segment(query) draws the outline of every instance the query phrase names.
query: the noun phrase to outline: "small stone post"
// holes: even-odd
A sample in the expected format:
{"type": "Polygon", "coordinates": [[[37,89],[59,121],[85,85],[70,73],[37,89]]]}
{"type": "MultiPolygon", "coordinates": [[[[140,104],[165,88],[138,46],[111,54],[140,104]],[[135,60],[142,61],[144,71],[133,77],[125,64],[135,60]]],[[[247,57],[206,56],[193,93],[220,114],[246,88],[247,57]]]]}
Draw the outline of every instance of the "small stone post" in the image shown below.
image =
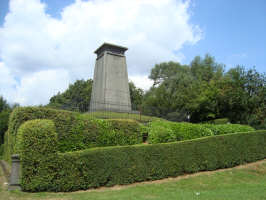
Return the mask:
{"type": "Polygon", "coordinates": [[[12,165],[10,178],[10,182],[8,188],[8,190],[19,190],[21,189],[20,184],[20,159],[18,154],[15,154],[11,156],[12,161],[12,165]]]}

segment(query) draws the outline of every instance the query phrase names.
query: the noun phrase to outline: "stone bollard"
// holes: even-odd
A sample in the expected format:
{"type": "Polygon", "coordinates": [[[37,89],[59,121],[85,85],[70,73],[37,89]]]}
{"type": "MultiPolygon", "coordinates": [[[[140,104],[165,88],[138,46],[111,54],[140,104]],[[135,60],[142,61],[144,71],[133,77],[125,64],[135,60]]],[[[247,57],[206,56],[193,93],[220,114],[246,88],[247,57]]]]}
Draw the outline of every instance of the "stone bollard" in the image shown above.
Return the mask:
{"type": "Polygon", "coordinates": [[[12,165],[10,178],[10,182],[8,188],[8,190],[19,190],[21,189],[20,184],[20,159],[18,154],[15,154],[11,156],[12,161],[12,165]]]}

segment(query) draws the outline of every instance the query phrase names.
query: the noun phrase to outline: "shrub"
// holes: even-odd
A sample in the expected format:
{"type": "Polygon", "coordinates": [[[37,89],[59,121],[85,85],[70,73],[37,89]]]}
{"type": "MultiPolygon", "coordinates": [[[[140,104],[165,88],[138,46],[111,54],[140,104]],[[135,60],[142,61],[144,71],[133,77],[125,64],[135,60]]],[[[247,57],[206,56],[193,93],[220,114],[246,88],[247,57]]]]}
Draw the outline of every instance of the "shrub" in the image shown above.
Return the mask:
{"type": "Polygon", "coordinates": [[[9,110],[5,110],[1,112],[0,113],[0,144],[3,144],[4,142],[4,133],[7,131],[8,127],[8,123],[10,112],[9,110]]]}
{"type": "Polygon", "coordinates": [[[2,144],[0,144],[0,159],[2,157],[4,149],[4,145],[2,144]]]}
{"type": "Polygon", "coordinates": [[[210,136],[213,135],[211,130],[210,130],[199,124],[185,123],[179,123],[164,121],[154,121],[149,124],[149,134],[148,139],[149,143],[162,143],[169,142],[186,140],[193,139],[206,136],[210,136]]]}
{"type": "Polygon", "coordinates": [[[216,125],[221,124],[226,124],[230,123],[230,122],[228,118],[218,118],[220,119],[216,119],[208,121],[208,123],[213,124],[218,124],[216,125]]]}
{"type": "Polygon", "coordinates": [[[98,142],[99,146],[104,146],[125,145],[130,145],[142,143],[142,137],[141,128],[138,122],[137,122],[133,120],[119,119],[114,119],[110,120],[106,120],[106,121],[102,120],[98,120],[98,124],[100,121],[103,128],[104,126],[105,130],[100,133],[98,142]]]}
{"type": "Polygon", "coordinates": [[[129,145],[143,142],[139,123],[133,120],[121,120],[117,119],[113,120],[105,120],[93,119],[88,115],[83,115],[79,113],[40,107],[19,107],[14,110],[10,116],[7,145],[8,148],[5,154],[5,159],[9,160],[10,155],[15,152],[14,147],[18,128],[26,121],[36,119],[49,119],[53,121],[58,135],[58,148],[59,152],[75,151],[98,146],[128,145],[129,145]]]}
{"type": "Polygon", "coordinates": [[[52,187],[50,184],[54,179],[56,175],[56,166],[54,162],[56,154],[57,148],[57,138],[56,129],[54,123],[50,120],[38,120],[34,120],[28,121],[21,125],[18,131],[16,147],[17,152],[20,154],[21,164],[21,172],[22,176],[21,180],[21,184],[24,190],[33,190],[31,189],[43,191],[47,190],[52,187]]]}
{"type": "MultiPolygon", "coordinates": [[[[238,133],[208,137],[179,142],[149,145],[116,146],[116,147],[95,148],[72,152],[62,153],[55,153],[55,157],[48,155],[49,159],[44,155],[40,155],[44,152],[55,152],[54,148],[50,149],[51,145],[47,145],[47,142],[39,142],[39,146],[35,145],[29,136],[29,142],[25,142],[24,148],[28,149],[22,160],[24,164],[22,182],[22,186],[23,190],[32,191],[42,191],[46,190],[53,191],[72,191],[103,186],[110,186],[118,184],[128,184],[141,181],[150,180],[155,180],[164,178],[177,176],[186,173],[191,173],[200,171],[231,167],[248,162],[251,162],[266,158],[266,131],[256,131],[258,132],[238,133]],[[46,166],[36,165],[37,162],[43,163],[46,166]],[[41,148],[42,144],[46,147],[41,148]]],[[[46,121],[46,127],[39,129],[39,133],[46,137],[40,137],[40,140],[47,138],[51,143],[51,138],[55,139],[53,125],[46,121]],[[49,129],[44,131],[45,128],[49,129]]],[[[33,126],[26,125],[29,129],[33,126]]],[[[26,132],[24,127],[21,132],[26,132]]]]}
{"type": "Polygon", "coordinates": [[[59,133],[61,138],[62,135],[70,133],[72,128],[72,124],[75,124],[77,117],[80,114],[78,113],[68,111],[52,109],[43,107],[19,107],[14,109],[14,110],[11,114],[9,124],[9,130],[11,134],[16,135],[17,131],[21,124],[25,122],[26,121],[36,119],[51,119],[55,124],[57,133],[59,133]]]}
{"type": "Polygon", "coordinates": [[[7,130],[4,135],[4,139],[3,150],[3,159],[9,162],[10,164],[11,160],[11,149],[10,147],[12,142],[10,141],[9,137],[9,133],[7,130]]]}
{"type": "Polygon", "coordinates": [[[174,123],[173,125],[173,129],[180,140],[186,140],[198,138],[202,137],[211,136],[213,135],[212,131],[211,131],[203,126],[199,124],[185,123],[174,123]]]}
{"type": "Polygon", "coordinates": [[[162,143],[171,142],[179,140],[180,139],[176,137],[176,135],[172,129],[172,126],[173,122],[158,121],[154,121],[148,124],[148,142],[152,144],[158,143],[162,143]]]}
{"type": "Polygon", "coordinates": [[[246,125],[234,124],[223,124],[219,125],[209,124],[203,124],[204,127],[210,129],[213,133],[215,135],[225,134],[232,133],[241,132],[245,132],[254,131],[255,129],[250,126],[246,125]]]}

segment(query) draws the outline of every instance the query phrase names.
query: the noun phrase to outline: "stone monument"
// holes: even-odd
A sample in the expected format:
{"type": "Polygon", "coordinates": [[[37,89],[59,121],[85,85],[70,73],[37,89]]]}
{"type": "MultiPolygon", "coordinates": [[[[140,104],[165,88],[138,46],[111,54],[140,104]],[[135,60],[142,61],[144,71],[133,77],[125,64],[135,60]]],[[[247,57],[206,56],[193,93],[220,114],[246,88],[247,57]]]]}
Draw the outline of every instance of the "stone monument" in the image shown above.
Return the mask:
{"type": "Polygon", "coordinates": [[[131,112],[131,105],[128,80],[128,75],[126,63],[125,51],[128,50],[128,48],[108,43],[103,43],[98,49],[94,50],[97,55],[94,73],[92,93],[90,104],[90,111],[103,111],[126,112],[131,112]]]}

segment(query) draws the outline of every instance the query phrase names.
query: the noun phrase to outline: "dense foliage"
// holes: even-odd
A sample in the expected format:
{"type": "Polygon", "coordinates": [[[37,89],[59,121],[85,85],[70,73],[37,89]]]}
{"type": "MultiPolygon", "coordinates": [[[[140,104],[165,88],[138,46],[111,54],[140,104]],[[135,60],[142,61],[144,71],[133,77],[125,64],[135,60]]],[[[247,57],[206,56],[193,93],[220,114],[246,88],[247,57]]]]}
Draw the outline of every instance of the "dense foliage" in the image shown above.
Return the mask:
{"type": "MultiPolygon", "coordinates": [[[[74,84],[70,84],[68,89],[62,93],[59,92],[58,94],[50,98],[50,102],[47,106],[49,107],[67,110],[72,111],[84,112],[88,112],[89,110],[91,95],[93,82],[90,78],[86,81],[82,80],[77,80],[74,84]]],[[[132,106],[133,111],[134,110],[139,110],[140,106],[141,106],[144,93],[142,89],[136,87],[133,82],[129,82],[129,89],[132,106]]]]}
{"type": "Polygon", "coordinates": [[[8,128],[8,124],[9,116],[11,111],[10,110],[6,110],[1,112],[0,113],[0,145],[4,143],[4,134],[7,130],[8,128]]]}
{"type": "Polygon", "coordinates": [[[86,149],[87,150],[79,151],[64,153],[56,153],[57,145],[55,130],[56,129],[52,122],[47,120],[34,120],[27,122],[21,126],[18,133],[20,141],[19,149],[21,153],[22,163],[22,188],[26,191],[72,191],[103,186],[110,186],[118,184],[128,184],[141,181],[163,179],[161,178],[172,177],[187,173],[231,167],[248,162],[264,159],[266,156],[266,132],[262,131],[243,133],[239,133],[209,137],[186,141],[161,144],[124,146],[86,149]],[[38,142],[35,142],[36,138],[38,142]]]}
{"type": "Polygon", "coordinates": [[[231,133],[244,132],[248,132],[256,130],[250,126],[246,125],[234,124],[217,124],[219,125],[211,124],[203,124],[202,126],[211,130],[214,135],[218,135],[231,133]]]}
{"type": "Polygon", "coordinates": [[[133,82],[129,82],[129,89],[131,102],[132,106],[132,110],[138,110],[138,112],[141,108],[143,98],[144,94],[144,91],[141,89],[136,87],[133,82]]]}
{"type": "Polygon", "coordinates": [[[87,112],[89,109],[89,107],[91,95],[93,81],[90,79],[86,80],[88,81],[81,80],[77,80],[74,84],[70,84],[68,89],[62,93],[59,92],[58,94],[50,98],[50,102],[47,106],[60,109],[63,109],[72,111],[87,112]]]}
{"type": "Polygon", "coordinates": [[[213,134],[211,130],[199,124],[185,123],[178,123],[166,121],[154,121],[149,123],[148,128],[148,142],[153,144],[158,143],[172,142],[177,141],[188,140],[202,137],[207,136],[212,136],[213,134]]]}
{"type": "Polygon", "coordinates": [[[37,119],[28,121],[20,126],[17,136],[16,149],[20,156],[21,164],[22,165],[21,170],[22,177],[21,180],[21,184],[24,190],[32,190],[32,188],[37,188],[44,191],[50,189],[51,183],[54,179],[57,173],[57,166],[55,161],[56,157],[57,147],[57,136],[56,129],[54,123],[50,120],[41,120],[37,119]],[[32,174],[29,177],[28,174],[32,174]]]}
{"type": "Polygon", "coordinates": [[[10,106],[5,99],[1,96],[0,97],[0,145],[4,143],[4,134],[7,130],[8,128],[8,124],[9,116],[11,112],[11,108],[10,106]]]}
{"type": "MultiPolygon", "coordinates": [[[[266,75],[258,72],[255,68],[249,69],[239,66],[230,69],[229,71],[225,72],[225,65],[216,62],[213,57],[207,55],[203,58],[196,56],[189,65],[184,65],[174,62],[168,62],[157,64],[152,68],[149,78],[154,82],[153,86],[145,93],[131,82],[129,84],[130,94],[133,110],[141,110],[144,114],[164,118],[173,121],[187,121],[195,123],[204,122],[222,118],[228,119],[230,123],[248,124],[258,129],[266,129],[266,75]]],[[[89,110],[89,105],[92,86],[92,80],[85,81],[79,80],[73,84],[64,92],[56,95],[50,99],[49,106],[75,111],[85,112],[89,110]]]]}
{"type": "Polygon", "coordinates": [[[58,135],[58,151],[62,152],[79,150],[99,146],[128,145],[137,144],[142,142],[142,136],[140,124],[133,120],[122,120],[116,119],[110,120],[92,119],[89,115],[85,115],[78,113],[41,107],[19,107],[13,111],[10,117],[9,126],[5,148],[5,157],[6,159],[10,158],[10,154],[15,153],[14,147],[18,130],[23,123],[30,120],[39,119],[49,119],[53,121],[58,135]]]}
{"type": "Polygon", "coordinates": [[[194,124],[185,122],[181,123],[172,122],[155,120],[149,123],[147,128],[148,136],[148,142],[153,144],[158,143],[162,143],[178,141],[188,140],[202,137],[232,133],[241,132],[245,132],[254,131],[255,129],[247,125],[233,124],[222,124],[218,125],[212,124],[194,124]]]}
{"type": "Polygon", "coordinates": [[[179,63],[171,62],[158,64],[153,68],[149,77],[154,82],[153,86],[144,96],[142,107],[145,114],[161,117],[175,121],[203,122],[219,118],[228,118],[231,123],[248,124],[257,128],[266,128],[266,75],[258,72],[254,69],[247,70],[243,67],[238,66],[231,69],[226,73],[224,65],[216,63],[213,57],[206,55],[203,59],[196,56],[190,65],[182,65],[179,63]]]}
{"type": "Polygon", "coordinates": [[[2,111],[10,109],[10,107],[6,100],[1,96],[0,97],[0,112],[2,112],[2,111]]]}

